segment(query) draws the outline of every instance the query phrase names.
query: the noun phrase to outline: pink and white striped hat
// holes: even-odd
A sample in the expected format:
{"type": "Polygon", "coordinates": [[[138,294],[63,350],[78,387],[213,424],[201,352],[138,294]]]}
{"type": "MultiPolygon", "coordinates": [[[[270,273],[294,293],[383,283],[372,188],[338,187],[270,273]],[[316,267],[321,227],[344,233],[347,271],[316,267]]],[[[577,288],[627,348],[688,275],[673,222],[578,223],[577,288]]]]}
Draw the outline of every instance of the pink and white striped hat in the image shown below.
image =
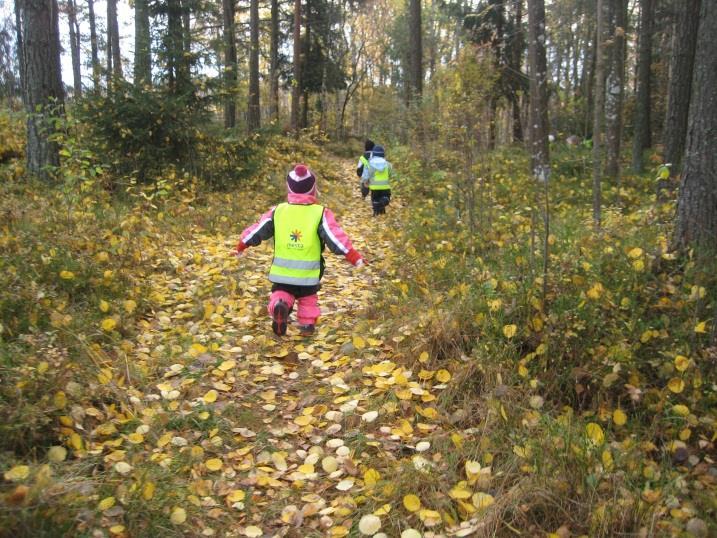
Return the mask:
{"type": "Polygon", "coordinates": [[[294,168],[287,176],[287,187],[290,193],[297,194],[307,194],[316,195],[316,177],[305,164],[297,164],[294,168]]]}

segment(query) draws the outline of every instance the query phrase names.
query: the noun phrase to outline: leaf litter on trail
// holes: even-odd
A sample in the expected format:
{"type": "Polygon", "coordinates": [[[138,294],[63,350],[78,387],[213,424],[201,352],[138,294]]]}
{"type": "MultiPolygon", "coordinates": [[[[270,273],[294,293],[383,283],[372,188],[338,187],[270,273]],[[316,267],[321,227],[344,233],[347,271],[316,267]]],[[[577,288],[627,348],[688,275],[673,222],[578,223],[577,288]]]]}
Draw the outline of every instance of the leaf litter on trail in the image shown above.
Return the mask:
{"type": "MultiPolygon", "coordinates": [[[[406,464],[425,470],[443,465],[443,451],[432,440],[447,436],[435,400],[453,379],[449,365],[429,371],[430,355],[423,351],[416,359],[425,369],[408,370],[394,353],[397,344],[413,334],[413,328],[403,327],[401,336],[384,342],[381,326],[373,326],[356,315],[372,301],[371,273],[389,265],[394,250],[385,234],[375,233],[357,198],[339,192],[341,201],[356,210],[341,219],[358,247],[376,261],[359,274],[341,259],[328,257],[325,284],[319,298],[324,313],[311,340],[299,337],[293,324],[284,340],[273,337],[265,310],[269,287],[266,277],[271,253],[269,248],[254,249],[238,263],[225,255],[236,239],[228,229],[223,237],[198,233],[164,253],[167,260],[148,279],[152,315],[138,321],[136,339],[120,341],[118,349],[148,383],[135,385],[121,370],[103,366],[97,381],[127,394],[127,406],[82,409],[82,417],[68,417],[63,428],[67,447],[53,447],[47,457],[53,462],[99,454],[113,474],[113,486],[94,504],[105,526],[120,534],[129,487],[146,502],[172,502],[165,507],[166,522],[177,527],[197,524],[211,530],[229,516],[244,536],[263,536],[284,525],[317,529],[335,536],[347,535],[355,524],[363,535],[381,535],[382,516],[400,508],[417,524],[430,528],[454,522],[432,506],[436,499],[400,491],[399,475],[406,464]]],[[[118,305],[101,305],[105,314],[100,330],[115,334],[123,322],[122,313],[133,313],[138,303],[127,299],[118,305]]],[[[450,485],[458,500],[486,506],[491,496],[475,489],[470,481],[450,485]]],[[[30,467],[20,465],[5,471],[5,480],[22,481],[31,476],[30,467]]],[[[67,406],[65,393],[54,398],[59,409],[67,406]]],[[[408,529],[405,536],[421,536],[420,532],[408,529]]]]}

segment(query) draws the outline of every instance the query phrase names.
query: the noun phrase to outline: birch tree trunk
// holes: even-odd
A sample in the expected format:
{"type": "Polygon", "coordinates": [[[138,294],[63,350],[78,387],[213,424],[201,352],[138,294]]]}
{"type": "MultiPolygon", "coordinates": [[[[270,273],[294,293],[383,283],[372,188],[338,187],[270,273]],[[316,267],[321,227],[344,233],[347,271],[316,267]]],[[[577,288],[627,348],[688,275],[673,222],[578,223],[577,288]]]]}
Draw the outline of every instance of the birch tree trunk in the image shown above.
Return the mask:
{"type": "Polygon", "coordinates": [[[606,152],[605,175],[617,181],[620,172],[619,168],[622,133],[622,126],[625,74],[625,63],[626,47],[625,32],[627,21],[627,0],[610,0],[610,25],[609,29],[610,39],[608,73],[606,81],[605,110],[606,132],[606,152]]]}
{"type": "Polygon", "coordinates": [[[531,166],[533,174],[536,178],[548,178],[550,169],[549,158],[547,99],[547,66],[545,44],[545,13],[544,0],[528,0],[529,26],[529,58],[530,80],[530,128],[531,166]]]}
{"type": "Polygon", "coordinates": [[[550,221],[549,204],[549,185],[550,169],[548,131],[549,127],[548,117],[545,7],[544,0],[528,0],[529,30],[530,107],[530,123],[531,163],[536,185],[535,194],[535,207],[541,206],[539,188],[542,183],[543,221],[543,301],[546,300],[548,284],[549,240],[550,221]]]}
{"type": "Polygon", "coordinates": [[[593,176],[593,221],[596,231],[601,227],[601,178],[602,174],[603,128],[605,109],[605,73],[604,69],[605,59],[605,28],[607,0],[597,0],[596,54],[593,130],[592,136],[593,176]]]}

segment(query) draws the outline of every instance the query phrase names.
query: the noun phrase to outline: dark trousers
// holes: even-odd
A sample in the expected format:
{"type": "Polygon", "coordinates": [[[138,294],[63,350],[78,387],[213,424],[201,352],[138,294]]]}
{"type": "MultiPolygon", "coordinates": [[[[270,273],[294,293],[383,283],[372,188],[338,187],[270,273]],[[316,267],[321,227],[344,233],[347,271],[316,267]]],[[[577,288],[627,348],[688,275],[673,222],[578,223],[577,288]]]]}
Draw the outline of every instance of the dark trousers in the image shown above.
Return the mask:
{"type": "Polygon", "coordinates": [[[385,208],[389,205],[391,196],[391,189],[387,189],[383,190],[370,190],[373,212],[374,216],[382,214],[385,214],[385,208]]]}

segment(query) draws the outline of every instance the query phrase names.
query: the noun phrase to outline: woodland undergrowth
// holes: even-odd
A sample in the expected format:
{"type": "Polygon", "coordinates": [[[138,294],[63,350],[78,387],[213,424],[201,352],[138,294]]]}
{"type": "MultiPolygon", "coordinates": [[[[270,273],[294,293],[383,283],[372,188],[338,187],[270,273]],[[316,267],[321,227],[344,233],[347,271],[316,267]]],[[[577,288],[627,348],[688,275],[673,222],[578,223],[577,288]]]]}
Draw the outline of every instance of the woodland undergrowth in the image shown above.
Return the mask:
{"type": "Polygon", "coordinates": [[[232,189],[214,193],[196,178],[171,170],[143,186],[127,182],[123,193],[107,188],[112,171],[98,166],[75,145],[67,144],[58,187],[24,182],[18,118],[1,115],[0,244],[0,521],[15,536],[337,536],[371,534],[418,536],[527,536],[710,535],[715,533],[717,350],[712,345],[716,287],[714,261],[674,255],[669,248],[674,199],[657,199],[653,177],[624,175],[619,185],[605,185],[604,225],[595,233],[590,217],[589,164],[583,148],[556,147],[549,189],[550,231],[544,225],[545,190],[527,177],[527,156],[514,148],[487,155],[475,167],[476,181],[467,186],[453,166],[457,156],[437,153],[428,164],[405,148],[393,148],[389,157],[400,172],[388,221],[339,213],[357,230],[376,228],[386,243],[359,242],[373,255],[370,287],[348,277],[324,293],[340,296],[313,343],[293,337],[286,345],[267,336],[261,268],[236,289],[226,251],[242,226],[283,196],[283,175],[293,161],[304,160],[318,172],[329,200],[342,199],[342,189],[355,188],[351,162],[337,160],[311,141],[272,137],[263,142],[261,170],[232,189]],[[360,311],[348,308],[350,290],[361,289],[360,311]]]}
{"type": "MultiPolygon", "coordinates": [[[[414,353],[428,352],[428,370],[439,364],[453,372],[453,382],[439,399],[441,413],[456,429],[472,432],[470,443],[454,438],[454,447],[492,468],[495,503],[490,512],[492,530],[501,535],[521,531],[532,535],[552,531],[553,535],[705,535],[714,533],[715,495],[716,349],[713,324],[717,293],[715,258],[675,255],[670,248],[676,189],[658,199],[654,177],[660,161],[645,175],[624,174],[619,184],[604,185],[604,220],[599,233],[594,231],[591,212],[589,158],[586,149],[557,145],[553,149],[553,173],[548,188],[550,223],[547,235],[544,221],[545,189],[528,175],[528,156],[512,148],[486,156],[476,165],[472,197],[459,169],[452,174],[441,167],[457,158],[448,152],[426,167],[417,156],[396,159],[414,165],[409,175],[423,180],[402,183],[411,207],[405,233],[406,254],[414,263],[404,263],[393,294],[385,294],[392,318],[408,311],[402,322],[417,327],[424,338],[409,347],[414,353]],[[475,223],[468,224],[466,203],[475,200],[475,223]],[[544,264],[546,243],[548,251],[547,273],[544,264]]],[[[459,502],[471,514],[476,506],[459,502]]]]}

